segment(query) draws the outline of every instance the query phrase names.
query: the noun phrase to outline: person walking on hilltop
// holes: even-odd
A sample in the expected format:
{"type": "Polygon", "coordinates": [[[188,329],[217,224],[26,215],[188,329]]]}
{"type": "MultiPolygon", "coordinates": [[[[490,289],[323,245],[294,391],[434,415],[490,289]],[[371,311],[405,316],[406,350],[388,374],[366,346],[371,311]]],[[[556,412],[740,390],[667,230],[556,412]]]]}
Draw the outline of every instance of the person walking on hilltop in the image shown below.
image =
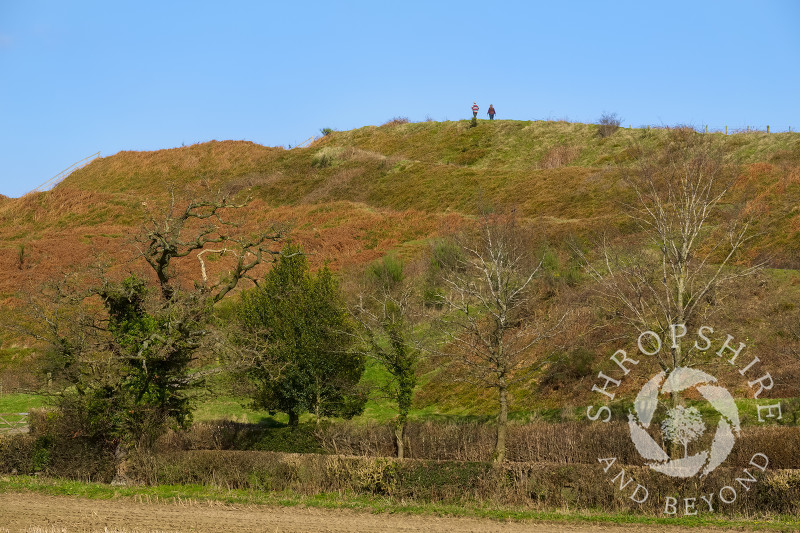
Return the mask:
{"type": "Polygon", "coordinates": [[[489,115],[490,120],[494,120],[494,115],[495,117],[496,112],[492,104],[490,104],[487,114],[489,115]]]}
{"type": "Polygon", "coordinates": [[[474,102],[472,108],[471,107],[473,114],[473,118],[476,118],[479,110],[479,107],[476,102],[474,102]]]}

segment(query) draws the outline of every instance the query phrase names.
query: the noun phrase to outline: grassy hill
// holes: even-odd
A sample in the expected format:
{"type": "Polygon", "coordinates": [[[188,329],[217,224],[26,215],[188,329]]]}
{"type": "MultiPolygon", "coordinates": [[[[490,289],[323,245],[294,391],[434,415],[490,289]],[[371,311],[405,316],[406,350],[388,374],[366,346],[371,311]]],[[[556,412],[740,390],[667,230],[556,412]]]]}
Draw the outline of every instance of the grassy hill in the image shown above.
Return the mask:
{"type": "MultiPolygon", "coordinates": [[[[115,197],[113,203],[127,201],[130,206],[143,198],[155,196],[169,184],[194,190],[221,190],[227,194],[249,194],[271,207],[296,207],[344,201],[379,210],[416,213],[472,215],[485,205],[514,209],[524,217],[537,218],[556,231],[584,231],[622,222],[622,207],[630,198],[621,178],[625,171],[635,166],[638,154],[652,152],[668,142],[665,129],[621,129],[606,139],[596,134],[596,126],[563,122],[483,121],[473,129],[465,121],[396,124],[332,133],[304,149],[287,150],[264,147],[247,142],[215,142],[155,152],[124,152],[99,160],[73,174],[58,187],[115,197]]],[[[729,161],[743,166],[739,184],[732,201],[748,203],[764,212],[765,235],[753,252],[773,255],[777,263],[794,261],[800,217],[794,210],[799,201],[800,134],[751,132],[733,135],[708,134],[725,152],[729,161]]],[[[92,213],[97,217],[125,217],[109,208],[92,213]]]]}
{"type": "MultiPolygon", "coordinates": [[[[212,142],[152,152],[123,152],[96,160],[72,174],[51,191],[13,199],[0,198],[0,297],[7,306],[18,305],[24,293],[67,272],[103,260],[123,271],[140,266],[130,240],[147,213],[165,206],[172,188],[178,197],[201,197],[219,193],[236,198],[253,198],[241,221],[251,230],[276,222],[291,224],[293,238],[311,252],[314,266],[329,260],[334,268],[353,272],[391,251],[410,258],[418,256],[432,237],[446,233],[487,206],[515,211],[521,218],[533,223],[553,249],[557,261],[567,262],[562,243],[568,238],[584,238],[604,232],[629,234],[632,230],[624,205],[633,199],[623,175],[636,167],[639,155],[657,150],[667,142],[667,129],[621,129],[609,137],[600,137],[594,125],[560,122],[498,120],[469,128],[469,121],[392,124],[331,133],[306,148],[287,150],[241,141],[212,142]]],[[[800,254],[800,134],[751,132],[732,135],[706,134],[723,149],[729,162],[740,165],[738,180],[729,200],[757,214],[758,234],[742,263],[766,259],[771,270],[742,297],[755,341],[779,354],[785,381],[800,378],[796,356],[769,331],[769,314],[775,305],[793,305],[798,295],[800,254]]],[[[525,398],[539,405],[580,404],[592,376],[580,368],[553,366],[544,387],[532,382],[517,389],[517,400],[525,398]]],[[[432,368],[418,397],[420,409],[480,414],[492,399],[476,391],[450,384],[432,368]]],[[[0,349],[0,373],[6,376],[7,388],[26,379],[21,364],[33,357],[33,351],[9,337],[0,349]]],[[[180,271],[187,280],[199,278],[199,264],[189,260],[180,271]]],[[[589,358],[605,357],[604,348],[598,348],[589,358]]],[[[737,316],[725,319],[735,325],[737,316]]]]}

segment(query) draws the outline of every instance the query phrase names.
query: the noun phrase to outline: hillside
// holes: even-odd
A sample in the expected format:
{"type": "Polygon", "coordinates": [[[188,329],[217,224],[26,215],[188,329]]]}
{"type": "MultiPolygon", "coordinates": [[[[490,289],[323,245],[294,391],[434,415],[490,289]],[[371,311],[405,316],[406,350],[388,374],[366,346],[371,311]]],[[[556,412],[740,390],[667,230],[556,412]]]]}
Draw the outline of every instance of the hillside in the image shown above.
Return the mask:
{"type": "MultiPolygon", "coordinates": [[[[522,216],[536,218],[560,233],[601,228],[620,221],[621,207],[630,199],[620,179],[625,170],[636,165],[636,155],[658,149],[666,140],[666,129],[622,129],[608,139],[596,135],[596,126],[561,122],[486,121],[471,129],[466,121],[396,124],[332,133],[306,148],[291,150],[264,147],[247,142],[216,142],[156,152],[124,152],[99,160],[70,176],[60,187],[113,196],[115,201],[135,204],[138,198],[151,197],[169,184],[196,190],[221,190],[227,194],[250,194],[270,207],[312,205],[343,201],[382,210],[471,215],[483,204],[515,209],[522,216]]],[[[722,146],[730,161],[743,166],[735,202],[747,202],[764,213],[767,233],[755,248],[753,253],[772,256],[776,264],[791,264],[796,256],[800,214],[792,210],[800,201],[797,188],[800,181],[800,133],[751,133],[731,135],[709,134],[713,142],[722,146]]],[[[121,216],[106,211],[103,216],[121,216]]]]}
{"type": "MultiPolygon", "coordinates": [[[[596,135],[596,126],[563,122],[481,121],[475,129],[462,121],[395,124],[332,133],[301,149],[270,148],[243,141],[222,141],[151,152],[123,152],[96,160],[71,175],[51,191],[13,199],[0,198],[0,296],[11,306],[26,292],[71,270],[88,266],[101,259],[124,271],[140,265],[130,241],[147,213],[166,206],[171,186],[180,198],[210,196],[219,193],[236,198],[253,198],[242,220],[248,230],[278,222],[291,224],[293,238],[311,252],[312,265],[329,260],[334,269],[357,270],[390,251],[416,258],[431,237],[446,233],[485,207],[512,210],[534,224],[564,262],[563,242],[568,238],[586,239],[607,232],[632,238],[625,205],[633,199],[623,176],[637,165],[637,155],[659,149],[666,141],[666,129],[622,129],[606,139],[596,135]]],[[[758,233],[741,265],[765,259],[773,270],[766,278],[770,288],[784,302],[793,302],[797,294],[800,239],[800,134],[751,132],[732,135],[708,134],[725,152],[729,162],[740,165],[739,177],[729,200],[757,214],[758,233]]],[[[547,390],[521,388],[519,394],[581,401],[574,385],[588,376],[568,369],[553,378],[547,390]]],[[[439,404],[457,409],[464,406],[465,389],[438,382],[433,375],[419,398],[427,405],[439,404]]],[[[5,345],[0,352],[0,371],[17,366],[27,355],[5,345]]],[[[768,313],[763,290],[756,287],[744,298],[753,313],[768,313]]],[[[199,279],[198,262],[188,260],[180,270],[186,280],[199,279]]],[[[787,379],[800,377],[800,369],[791,357],[783,364],[787,379]]],[[[484,399],[473,395],[465,411],[480,412],[484,399]]],[[[765,333],[757,340],[772,347],[777,341],[765,333]]],[[[753,330],[765,327],[762,320],[753,330]]]]}
{"type": "MultiPolygon", "coordinates": [[[[153,152],[124,152],[98,159],[68,177],[52,191],[0,201],[0,265],[7,274],[0,282],[0,294],[10,296],[27,277],[38,283],[52,276],[58,269],[85,262],[101,252],[115,256],[131,247],[124,245],[131,229],[138,226],[146,210],[165,204],[170,185],[181,195],[207,196],[218,191],[228,195],[252,196],[254,200],[248,222],[257,225],[272,220],[295,221],[295,237],[338,265],[362,264],[397,246],[435,234],[444,216],[471,216],[482,206],[511,208],[524,217],[534,218],[553,238],[604,230],[625,223],[624,206],[630,198],[621,178],[624,171],[634,165],[636,153],[655,149],[667,139],[665,129],[622,129],[608,139],[597,136],[593,125],[559,122],[483,121],[474,129],[465,121],[384,125],[330,134],[304,149],[269,148],[243,141],[214,142],[153,152]],[[19,269],[19,246],[25,246],[28,268],[19,269]]],[[[752,133],[732,135],[710,134],[725,150],[730,160],[742,164],[742,173],[732,201],[745,202],[760,213],[762,232],[751,249],[752,257],[768,257],[773,266],[798,266],[800,219],[800,133],[752,133]]]]}

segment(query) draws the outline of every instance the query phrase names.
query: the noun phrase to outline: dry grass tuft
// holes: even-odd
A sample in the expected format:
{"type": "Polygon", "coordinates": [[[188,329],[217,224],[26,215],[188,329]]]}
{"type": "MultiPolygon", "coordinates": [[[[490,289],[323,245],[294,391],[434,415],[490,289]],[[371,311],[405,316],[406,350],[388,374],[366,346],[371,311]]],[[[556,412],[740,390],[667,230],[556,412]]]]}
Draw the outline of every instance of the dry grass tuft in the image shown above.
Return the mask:
{"type": "Polygon", "coordinates": [[[565,146],[557,146],[548,151],[540,163],[540,168],[547,169],[559,168],[570,165],[578,156],[580,153],[580,149],[575,146],[565,146]]]}

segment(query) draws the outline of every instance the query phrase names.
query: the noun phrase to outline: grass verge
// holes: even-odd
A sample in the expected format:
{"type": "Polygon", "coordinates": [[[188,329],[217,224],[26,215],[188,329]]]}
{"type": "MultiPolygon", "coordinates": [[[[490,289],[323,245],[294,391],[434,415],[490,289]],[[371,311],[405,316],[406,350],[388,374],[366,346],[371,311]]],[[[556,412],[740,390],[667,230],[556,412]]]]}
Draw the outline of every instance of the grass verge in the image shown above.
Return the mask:
{"type": "Polygon", "coordinates": [[[346,509],[374,513],[404,513],[418,515],[482,518],[497,520],[612,523],[619,524],[662,525],[684,527],[709,527],[787,531],[800,529],[800,518],[795,516],[783,516],[764,518],[729,518],[702,516],[670,518],[621,513],[605,513],[586,510],[531,510],[474,503],[453,505],[447,504],[395,500],[390,498],[336,493],[325,493],[308,496],[289,491],[275,492],[224,489],[198,485],[173,485],[122,487],[113,487],[109,485],[29,476],[0,477],[0,493],[13,492],[33,492],[58,496],[70,496],[106,500],[121,498],[150,503],[207,502],[211,501],[238,505],[301,506],[326,509],[346,509]]]}
{"type": "Polygon", "coordinates": [[[27,393],[11,393],[9,394],[0,394],[0,413],[6,413],[29,412],[31,409],[43,407],[47,401],[46,397],[42,395],[27,393]]]}

